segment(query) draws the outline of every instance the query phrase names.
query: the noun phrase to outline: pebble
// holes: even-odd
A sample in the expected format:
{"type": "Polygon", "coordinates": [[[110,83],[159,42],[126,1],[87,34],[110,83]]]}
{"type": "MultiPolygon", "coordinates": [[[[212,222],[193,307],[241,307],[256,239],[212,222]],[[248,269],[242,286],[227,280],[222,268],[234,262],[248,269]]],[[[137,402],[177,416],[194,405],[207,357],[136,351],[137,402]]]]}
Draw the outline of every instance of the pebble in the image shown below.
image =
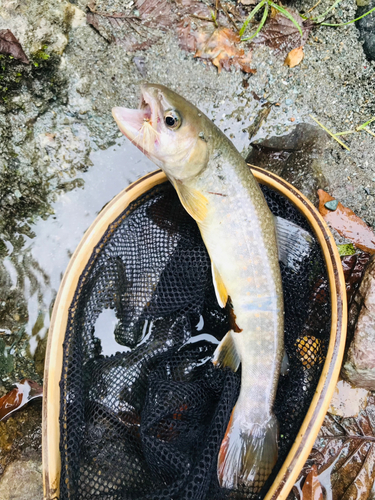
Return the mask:
{"type": "Polygon", "coordinates": [[[338,200],[332,200],[327,202],[326,202],[324,206],[328,209],[332,211],[335,211],[337,209],[339,202],[338,200]]]}

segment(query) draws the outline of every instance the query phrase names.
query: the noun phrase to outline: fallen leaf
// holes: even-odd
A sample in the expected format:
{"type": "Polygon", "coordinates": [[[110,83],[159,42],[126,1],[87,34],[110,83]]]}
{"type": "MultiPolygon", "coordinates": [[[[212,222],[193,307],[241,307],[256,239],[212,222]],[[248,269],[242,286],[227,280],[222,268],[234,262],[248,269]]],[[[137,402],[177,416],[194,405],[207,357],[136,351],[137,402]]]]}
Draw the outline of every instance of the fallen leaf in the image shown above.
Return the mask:
{"type": "Polygon", "coordinates": [[[278,53],[288,53],[293,49],[299,47],[303,47],[312,29],[313,25],[312,21],[306,20],[304,21],[298,13],[291,9],[285,9],[290,13],[300,26],[303,34],[302,41],[300,33],[294,23],[281,13],[277,12],[274,16],[270,16],[262,29],[258,35],[254,40],[254,43],[266,45],[274,49],[278,53]]]}
{"type": "Polygon", "coordinates": [[[0,421],[6,420],[12,413],[21,408],[34,398],[42,397],[43,393],[43,388],[33,381],[28,379],[23,379],[20,383],[16,383],[16,388],[0,398],[0,421]]]}
{"type": "Polygon", "coordinates": [[[300,64],[304,57],[303,47],[301,46],[299,47],[291,50],[288,54],[284,62],[284,64],[292,68],[300,64]]]}
{"type": "Polygon", "coordinates": [[[375,254],[375,234],[364,221],[360,218],[350,209],[339,203],[335,211],[331,211],[324,206],[324,204],[335,199],[322,189],[318,189],[319,203],[319,211],[327,223],[337,231],[342,236],[352,241],[355,246],[371,254],[375,254]]]}
{"type": "Polygon", "coordinates": [[[9,55],[19,60],[24,63],[28,64],[29,62],[28,58],[23,50],[21,45],[17,39],[9,29],[0,29],[0,53],[3,54],[9,55]]]}
{"type": "Polygon", "coordinates": [[[309,458],[313,460],[317,467],[317,476],[323,488],[330,493],[331,500],[365,500],[369,497],[375,476],[375,403],[374,396],[369,396],[366,409],[361,411],[357,417],[344,418],[327,414],[314,445],[313,451],[309,458]]]}
{"type": "Polygon", "coordinates": [[[205,34],[201,34],[197,40],[197,50],[194,57],[210,60],[214,66],[218,67],[218,73],[223,68],[229,71],[231,66],[241,70],[247,73],[255,73],[257,70],[250,68],[251,57],[251,53],[249,50],[246,55],[243,49],[238,47],[240,40],[239,35],[229,28],[220,28],[215,30],[211,35],[205,34]]]}
{"type": "Polygon", "coordinates": [[[301,500],[323,500],[323,493],[321,485],[317,475],[317,467],[318,466],[314,465],[306,478],[302,490],[301,500]]]}

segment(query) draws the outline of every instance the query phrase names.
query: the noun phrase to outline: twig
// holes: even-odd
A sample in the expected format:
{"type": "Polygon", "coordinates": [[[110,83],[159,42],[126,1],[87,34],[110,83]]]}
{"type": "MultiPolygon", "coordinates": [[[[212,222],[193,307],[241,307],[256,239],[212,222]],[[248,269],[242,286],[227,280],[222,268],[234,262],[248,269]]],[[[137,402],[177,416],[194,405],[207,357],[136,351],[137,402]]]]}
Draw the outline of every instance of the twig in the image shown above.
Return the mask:
{"type": "Polygon", "coordinates": [[[234,20],[234,19],[231,18],[226,8],[223,4],[221,4],[220,0],[217,0],[217,5],[219,5],[223,11],[227,18],[234,26],[236,31],[239,32],[238,27],[234,20]]]}
{"type": "Polygon", "coordinates": [[[341,145],[346,149],[349,151],[350,151],[349,147],[347,146],[341,141],[330,131],[315,118],[311,115],[309,115],[310,117],[330,135],[341,145]]]}
{"type": "Polygon", "coordinates": [[[306,12],[309,13],[313,11],[321,2],[323,0],[318,0],[318,2],[311,8],[306,12]]]}
{"type": "Polygon", "coordinates": [[[208,22],[212,22],[216,23],[215,22],[213,18],[208,18],[194,14],[191,14],[191,17],[204,21],[208,22]]]}

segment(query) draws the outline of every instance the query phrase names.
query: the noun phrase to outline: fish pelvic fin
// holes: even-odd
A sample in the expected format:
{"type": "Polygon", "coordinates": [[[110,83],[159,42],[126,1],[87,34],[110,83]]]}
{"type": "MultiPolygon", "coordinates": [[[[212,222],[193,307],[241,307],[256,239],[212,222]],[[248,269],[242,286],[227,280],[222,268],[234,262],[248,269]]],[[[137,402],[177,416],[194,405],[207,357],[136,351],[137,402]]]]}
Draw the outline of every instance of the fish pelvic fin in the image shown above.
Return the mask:
{"type": "Polygon", "coordinates": [[[199,191],[193,188],[191,188],[174,180],[173,184],[179,197],[181,203],[185,209],[193,219],[200,223],[204,221],[207,215],[208,208],[207,207],[208,203],[208,199],[199,191]]]}
{"type": "Polygon", "coordinates": [[[220,274],[217,269],[214,263],[211,261],[212,276],[216,297],[220,307],[224,308],[226,305],[228,298],[228,293],[225,286],[220,274]]]}
{"type": "Polygon", "coordinates": [[[218,367],[227,367],[231,368],[235,373],[239,366],[241,361],[234,343],[232,335],[234,333],[230,330],[224,337],[220,343],[217,347],[214,353],[213,360],[213,364],[218,367]]]}
{"type": "Polygon", "coordinates": [[[256,423],[246,422],[237,404],[233,410],[218,456],[218,467],[217,471],[219,483],[222,488],[233,489],[244,487],[253,494],[258,493],[270,475],[277,460],[278,452],[278,423],[275,416],[271,415],[268,421],[256,423]]]}

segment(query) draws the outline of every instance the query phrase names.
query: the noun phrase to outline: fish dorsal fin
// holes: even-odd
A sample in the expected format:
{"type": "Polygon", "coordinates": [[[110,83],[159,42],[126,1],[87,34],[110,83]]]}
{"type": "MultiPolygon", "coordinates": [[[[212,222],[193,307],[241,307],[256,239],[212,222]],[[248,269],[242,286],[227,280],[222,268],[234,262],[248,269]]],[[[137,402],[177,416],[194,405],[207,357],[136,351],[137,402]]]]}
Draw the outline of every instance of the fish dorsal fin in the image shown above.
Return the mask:
{"type": "Polygon", "coordinates": [[[314,245],[314,240],[310,233],[292,222],[277,216],[274,217],[275,222],[279,259],[282,263],[292,270],[297,271],[306,258],[310,253],[314,245]]]}
{"type": "Polygon", "coordinates": [[[211,265],[213,282],[217,300],[220,306],[220,307],[224,308],[226,305],[228,298],[228,293],[220,275],[214,263],[211,260],[211,265]]]}
{"type": "Polygon", "coordinates": [[[173,183],[180,200],[185,209],[193,219],[197,222],[203,222],[206,217],[208,208],[207,210],[208,199],[199,191],[193,188],[187,186],[181,183],[173,182],[173,183]]]}

